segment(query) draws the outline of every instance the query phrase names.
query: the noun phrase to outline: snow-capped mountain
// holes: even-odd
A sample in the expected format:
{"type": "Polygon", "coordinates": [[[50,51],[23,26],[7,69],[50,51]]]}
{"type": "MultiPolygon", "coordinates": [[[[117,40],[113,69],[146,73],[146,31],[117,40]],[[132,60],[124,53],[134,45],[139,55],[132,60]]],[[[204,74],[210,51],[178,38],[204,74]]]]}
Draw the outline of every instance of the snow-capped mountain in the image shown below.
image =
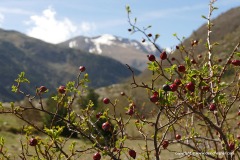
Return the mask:
{"type": "Polygon", "coordinates": [[[60,44],[64,46],[81,50],[92,53],[110,57],[119,61],[123,63],[124,64],[128,64],[133,67],[140,70],[144,70],[146,68],[147,60],[146,54],[157,54],[158,52],[154,46],[146,42],[142,43],[135,40],[131,40],[107,34],[105,34],[100,36],[94,37],[89,37],[79,36],[75,38],[69,40],[60,44]]]}

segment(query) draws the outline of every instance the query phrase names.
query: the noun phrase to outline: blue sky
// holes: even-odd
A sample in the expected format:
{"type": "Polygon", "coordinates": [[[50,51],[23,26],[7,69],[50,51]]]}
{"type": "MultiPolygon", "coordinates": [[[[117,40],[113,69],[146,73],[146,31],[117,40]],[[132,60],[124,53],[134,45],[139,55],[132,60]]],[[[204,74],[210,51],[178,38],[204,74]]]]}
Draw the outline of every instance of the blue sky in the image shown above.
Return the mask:
{"type": "MultiPolygon", "coordinates": [[[[201,18],[201,15],[207,15],[209,0],[0,0],[0,27],[9,30],[16,30],[33,37],[38,38],[51,43],[58,43],[79,35],[91,36],[95,36],[103,34],[111,34],[125,38],[141,40],[143,36],[139,33],[132,35],[126,30],[130,27],[127,21],[127,14],[125,10],[125,5],[130,5],[132,12],[131,17],[133,18],[137,17],[138,20],[137,25],[141,28],[152,24],[152,28],[148,31],[153,34],[157,33],[161,35],[158,41],[158,44],[163,47],[172,47],[179,42],[172,36],[175,32],[181,37],[187,37],[195,30],[203,24],[205,20],[201,18]]],[[[214,14],[214,17],[234,7],[240,6],[240,0],[217,0],[215,6],[219,8],[214,14]]]]}

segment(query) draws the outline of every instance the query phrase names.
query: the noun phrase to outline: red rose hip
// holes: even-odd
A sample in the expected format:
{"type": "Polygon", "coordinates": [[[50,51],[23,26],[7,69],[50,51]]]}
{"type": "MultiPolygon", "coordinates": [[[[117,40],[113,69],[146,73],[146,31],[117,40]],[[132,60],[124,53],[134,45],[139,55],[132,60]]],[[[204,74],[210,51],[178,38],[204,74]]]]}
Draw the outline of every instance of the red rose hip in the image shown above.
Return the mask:
{"type": "Polygon", "coordinates": [[[151,54],[147,56],[150,62],[151,61],[155,61],[156,59],[154,55],[152,54],[151,54]]]}
{"type": "Polygon", "coordinates": [[[130,149],[128,153],[130,154],[128,155],[134,159],[136,158],[136,152],[134,150],[130,149]]]}
{"type": "Polygon", "coordinates": [[[47,88],[45,86],[41,86],[40,88],[39,86],[39,92],[41,92],[42,93],[47,91],[47,88]]]}
{"type": "Polygon", "coordinates": [[[193,82],[188,82],[190,83],[186,84],[186,89],[190,91],[190,92],[194,92],[195,88],[195,86],[193,82]]]}
{"type": "Polygon", "coordinates": [[[104,131],[108,131],[109,130],[111,126],[109,122],[106,122],[102,124],[102,128],[104,131]]]}
{"type": "Polygon", "coordinates": [[[101,158],[101,154],[98,152],[93,155],[93,160],[100,160],[101,158]]]}
{"type": "Polygon", "coordinates": [[[58,92],[62,94],[64,94],[66,91],[66,87],[65,86],[61,86],[58,88],[58,92]]]}
{"type": "Polygon", "coordinates": [[[210,103],[209,110],[212,111],[216,110],[216,105],[212,103],[211,105],[210,103]]]}
{"type": "Polygon", "coordinates": [[[170,85],[171,91],[173,92],[177,91],[178,87],[178,85],[174,83],[170,85]]]}
{"type": "Polygon", "coordinates": [[[174,83],[179,86],[182,82],[181,81],[180,79],[176,79],[175,78],[174,83]]]}
{"type": "Polygon", "coordinates": [[[104,98],[103,101],[104,104],[109,104],[110,102],[111,101],[107,98],[104,98]]]}
{"type": "Polygon", "coordinates": [[[165,150],[167,148],[169,144],[168,140],[164,140],[162,143],[162,146],[165,150]]]}
{"type": "Polygon", "coordinates": [[[29,141],[29,145],[32,146],[36,146],[38,142],[36,138],[31,138],[29,141]]]}
{"type": "Polygon", "coordinates": [[[167,59],[167,54],[164,50],[160,55],[160,59],[163,60],[167,59]]]}
{"type": "Polygon", "coordinates": [[[179,65],[178,67],[178,71],[181,72],[185,72],[186,69],[184,65],[179,65]]]}
{"type": "Polygon", "coordinates": [[[82,73],[83,72],[87,69],[83,66],[80,66],[79,69],[82,73]]]}
{"type": "Polygon", "coordinates": [[[232,60],[231,63],[232,64],[235,66],[240,66],[240,60],[232,60]]]}
{"type": "Polygon", "coordinates": [[[181,139],[181,135],[180,134],[176,134],[176,137],[175,135],[176,140],[180,140],[181,139]]]}

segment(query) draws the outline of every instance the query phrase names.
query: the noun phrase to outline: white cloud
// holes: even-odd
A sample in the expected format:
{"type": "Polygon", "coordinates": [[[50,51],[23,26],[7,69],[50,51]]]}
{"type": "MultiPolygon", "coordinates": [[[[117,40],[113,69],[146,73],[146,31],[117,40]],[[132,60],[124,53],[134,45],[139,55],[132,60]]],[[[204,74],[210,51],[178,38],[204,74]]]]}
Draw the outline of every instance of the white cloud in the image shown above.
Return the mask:
{"type": "Polygon", "coordinates": [[[79,27],[79,30],[81,34],[86,35],[91,35],[93,31],[94,32],[96,30],[96,26],[95,23],[91,22],[82,22],[79,27]]]}
{"type": "Polygon", "coordinates": [[[30,27],[27,32],[27,35],[36,38],[43,40],[47,42],[54,43],[54,44],[62,42],[77,35],[85,35],[90,36],[88,35],[93,35],[93,33],[96,29],[96,27],[95,23],[91,22],[87,22],[85,21],[77,25],[67,18],[59,19],[56,18],[57,13],[56,12],[53,8],[49,7],[43,11],[41,15],[33,15],[30,17],[30,21],[25,22],[25,24],[30,26],[30,27]]]}
{"type": "Polygon", "coordinates": [[[77,32],[78,28],[76,25],[67,18],[62,19],[60,20],[56,19],[56,15],[57,13],[50,7],[43,11],[41,15],[34,15],[30,17],[30,21],[27,23],[25,24],[32,25],[30,29],[28,29],[27,34],[32,37],[33,37],[46,41],[46,42],[55,43],[55,44],[66,40],[67,39],[71,37],[77,32]]]}

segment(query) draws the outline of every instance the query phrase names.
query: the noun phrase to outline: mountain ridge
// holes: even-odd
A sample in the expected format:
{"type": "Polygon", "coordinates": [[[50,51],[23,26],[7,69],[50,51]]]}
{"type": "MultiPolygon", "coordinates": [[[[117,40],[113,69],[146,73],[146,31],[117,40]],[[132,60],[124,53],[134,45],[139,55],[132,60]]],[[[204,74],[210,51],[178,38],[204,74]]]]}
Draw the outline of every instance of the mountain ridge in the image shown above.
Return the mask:
{"type": "Polygon", "coordinates": [[[152,44],[146,43],[148,42],[143,43],[136,40],[132,40],[108,34],[103,34],[103,35],[91,37],[82,36],[78,36],[68,40],[59,44],[61,46],[78,49],[87,52],[98,54],[112,58],[119,61],[124,64],[127,64],[131,66],[140,70],[142,70],[147,67],[146,66],[146,58],[147,54],[154,54],[154,55],[158,54],[158,51],[154,48],[152,44]]]}
{"type": "MultiPolygon", "coordinates": [[[[23,85],[23,90],[28,92],[34,95],[35,88],[44,85],[52,92],[56,92],[56,88],[60,85],[64,85],[69,81],[75,80],[78,73],[78,68],[81,64],[86,67],[86,71],[89,75],[90,81],[89,86],[94,88],[111,85],[112,84],[118,83],[130,75],[125,65],[111,58],[98,55],[95,55],[82,51],[64,47],[52,44],[33,38],[26,36],[26,35],[16,31],[11,31],[0,29],[0,62],[1,66],[0,71],[1,76],[0,79],[0,101],[20,100],[22,97],[11,92],[11,87],[18,74],[23,71],[26,72],[26,77],[31,81],[30,86],[26,85],[23,85]]],[[[137,69],[136,73],[140,73],[137,69]]]]}

